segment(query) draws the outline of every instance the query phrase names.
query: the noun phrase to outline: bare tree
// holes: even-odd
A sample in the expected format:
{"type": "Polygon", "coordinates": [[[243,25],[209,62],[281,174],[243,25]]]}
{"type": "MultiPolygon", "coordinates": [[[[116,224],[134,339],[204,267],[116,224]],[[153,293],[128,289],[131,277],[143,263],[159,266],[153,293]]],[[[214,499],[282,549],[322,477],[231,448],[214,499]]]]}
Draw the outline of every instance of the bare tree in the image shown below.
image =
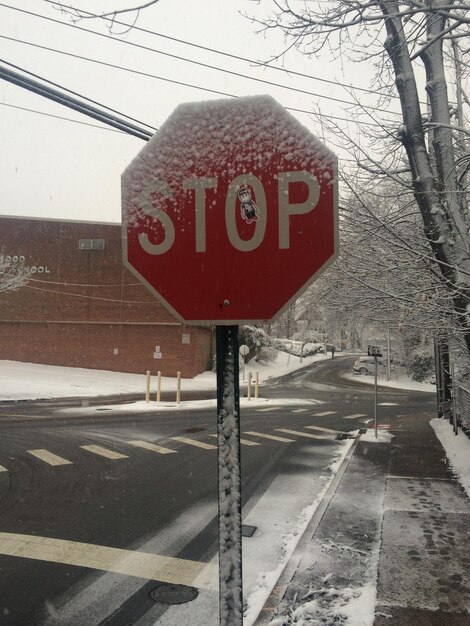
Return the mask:
{"type": "Polygon", "coordinates": [[[16,290],[25,285],[28,281],[32,273],[30,269],[21,262],[16,260],[0,251],[0,292],[16,290]]]}
{"type": "Polygon", "coordinates": [[[136,23],[142,10],[148,8],[153,5],[157,4],[160,0],[149,0],[142,2],[129,2],[129,6],[125,6],[119,9],[114,9],[110,11],[100,12],[96,9],[97,13],[91,13],[88,11],[83,10],[78,7],[71,7],[68,3],[64,4],[62,1],[58,0],[55,7],[63,13],[71,16],[72,21],[76,22],[85,19],[101,18],[107,20],[112,28],[118,16],[122,14],[133,14],[133,23],[128,26],[125,32],[132,29],[132,28],[136,23]]]}
{"type": "MultiPolygon", "coordinates": [[[[279,28],[284,31],[288,46],[294,46],[308,54],[320,56],[324,51],[339,55],[354,55],[356,60],[375,63],[379,69],[374,84],[382,99],[391,98],[394,89],[399,99],[402,121],[394,127],[390,122],[382,126],[382,141],[384,146],[402,146],[416,204],[419,209],[425,236],[431,253],[432,263],[439,271],[442,288],[446,290],[465,345],[470,355],[470,254],[469,219],[465,176],[470,156],[463,152],[462,135],[467,131],[456,123],[456,119],[462,123],[464,118],[460,111],[458,117],[452,114],[458,106],[451,104],[449,94],[449,68],[445,61],[447,40],[455,45],[467,34],[470,5],[452,0],[336,0],[326,3],[305,3],[298,9],[287,0],[277,0],[277,11],[263,22],[264,29],[279,28]],[[426,93],[420,93],[417,75],[423,63],[426,93]],[[428,106],[421,104],[428,99],[428,106]]],[[[465,60],[459,59],[459,72],[466,70],[465,60]]],[[[458,100],[461,107],[466,100],[462,89],[458,100]]],[[[390,172],[390,176],[400,177],[400,172],[390,172]]]]}

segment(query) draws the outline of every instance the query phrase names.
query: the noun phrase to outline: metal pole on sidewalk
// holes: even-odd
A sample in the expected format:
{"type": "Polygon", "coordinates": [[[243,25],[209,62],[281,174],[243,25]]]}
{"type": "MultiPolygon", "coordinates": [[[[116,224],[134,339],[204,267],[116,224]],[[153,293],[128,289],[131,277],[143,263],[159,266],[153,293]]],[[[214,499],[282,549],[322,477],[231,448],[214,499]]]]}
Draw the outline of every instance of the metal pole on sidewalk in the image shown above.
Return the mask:
{"type": "Polygon", "coordinates": [[[387,381],[390,381],[391,377],[391,349],[390,332],[390,328],[388,325],[387,330],[387,381]]]}
{"type": "Polygon", "coordinates": [[[379,437],[378,436],[377,429],[377,377],[378,359],[376,355],[374,358],[375,365],[374,382],[374,412],[375,434],[375,438],[379,437]]]}
{"type": "Polygon", "coordinates": [[[219,619],[220,626],[243,626],[242,560],[241,508],[240,431],[238,337],[238,326],[216,326],[217,377],[217,422],[218,444],[218,490],[219,518],[219,619]]]}

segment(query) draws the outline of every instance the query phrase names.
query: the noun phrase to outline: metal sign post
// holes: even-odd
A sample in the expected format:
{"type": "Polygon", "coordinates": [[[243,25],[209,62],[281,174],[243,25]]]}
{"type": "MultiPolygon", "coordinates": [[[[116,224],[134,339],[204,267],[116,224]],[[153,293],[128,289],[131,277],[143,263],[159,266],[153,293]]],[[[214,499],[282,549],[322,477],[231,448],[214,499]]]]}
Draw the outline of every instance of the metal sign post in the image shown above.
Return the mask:
{"type": "Polygon", "coordinates": [[[249,352],[249,347],[244,344],[239,347],[239,352],[240,354],[243,358],[243,372],[242,376],[244,382],[245,380],[245,372],[246,356],[247,356],[249,352]]]}
{"type": "Polygon", "coordinates": [[[377,440],[378,435],[377,428],[378,428],[377,423],[377,377],[378,359],[376,355],[374,358],[375,367],[374,382],[374,413],[375,433],[375,437],[377,440]]]}
{"type": "Polygon", "coordinates": [[[217,374],[217,422],[218,444],[218,494],[219,516],[219,612],[220,626],[243,626],[242,560],[241,506],[240,432],[238,326],[225,326],[217,325],[216,330],[217,374]]]}
{"type": "Polygon", "coordinates": [[[377,377],[378,361],[378,357],[382,357],[382,351],[380,346],[368,345],[368,356],[374,357],[374,410],[375,436],[376,439],[378,437],[377,428],[378,430],[377,421],[377,377]]]}

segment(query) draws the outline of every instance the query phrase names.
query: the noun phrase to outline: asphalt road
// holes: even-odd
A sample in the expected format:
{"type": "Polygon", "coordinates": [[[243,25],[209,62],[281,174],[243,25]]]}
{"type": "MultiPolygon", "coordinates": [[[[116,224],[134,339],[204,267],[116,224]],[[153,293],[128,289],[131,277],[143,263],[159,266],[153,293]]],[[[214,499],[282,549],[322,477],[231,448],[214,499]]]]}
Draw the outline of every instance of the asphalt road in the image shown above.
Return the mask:
{"type": "MultiPolygon", "coordinates": [[[[188,570],[210,562],[217,550],[217,463],[215,410],[165,411],[142,413],[118,413],[96,410],[92,415],[64,401],[0,405],[0,490],[2,505],[0,515],[0,625],[69,624],[73,626],[130,626],[151,615],[151,623],[163,619],[169,605],[152,600],[150,593],[160,581],[132,575],[132,558],[136,551],[172,558],[177,570],[173,583],[186,584],[188,570]],[[117,562],[124,563],[122,573],[107,573],[117,562]],[[68,404],[68,413],[61,411],[68,404]]],[[[370,424],[374,416],[374,387],[343,379],[341,374],[351,370],[352,360],[338,357],[288,375],[261,388],[263,398],[303,399],[305,404],[282,406],[257,404],[241,410],[243,499],[246,511],[261,496],[277,474],[295,471],[293,462],[301,447],[308,445],[315,462],[311,471],[322,473],[337,445],[335,431],[349,432],[370,424]]],[[[385,425],[405,415],[428,408],[435,402],[432,394],[380,389],[378,396],[378,422],[385,425]]]]}

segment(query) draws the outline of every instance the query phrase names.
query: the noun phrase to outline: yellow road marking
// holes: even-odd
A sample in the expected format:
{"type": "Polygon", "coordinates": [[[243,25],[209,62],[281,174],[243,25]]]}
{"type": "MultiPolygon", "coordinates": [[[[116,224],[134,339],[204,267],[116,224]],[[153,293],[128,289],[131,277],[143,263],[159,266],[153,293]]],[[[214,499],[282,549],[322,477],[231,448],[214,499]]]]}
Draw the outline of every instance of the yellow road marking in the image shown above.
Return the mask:
{"type": "Polygon", "coordinates": [[[48,464],[52,466],[56,466],[72,464],[72,462],[52,453],[45,449],[37,449],[35,450],[27,450],[28,453],[38,458],[48,464]]]}
{"type": "Polygon", "coordinates": [[[5,467],[0,465],[0,472],[6,472],[8,471],[6,467],[5,469],[5,467]]]}
{"type": "Polygon", "coordinates": [[[282,428],[277,428],[274,430],[278,431],[293,435],[301,436],[303,437],[315,439],[326,439],[326,437],[298,431],[282,428]]]}
{"type": "Polygon", "coordinates": [[[217,449],[217,446],[196,440],[191,439],[189,438],[177,436],[178,437],[171,437],[171,439],[197,447],[208,450],[211,449],[217,449]]]}
{"type": "Polygon", "coordinates": [[[85,445],[79,447],[90,452],[104,457],[109,459],[116,460],[121,459],[128,458],[128,456],[122,454],[105,448],[101,446],[95,445],[85,445]]]}
{"type": "Polygon", "coordinates": [[[245,431],[245,434],[265,438],[276,441],[285,442],[293,442],[296,440],[294,440],[279,436],[256,432],[254,431],[245,431]]]}
{"type": "Polygon", "coordinates": [[[132,441],[128,441],[128,443],[134,446],[162,454],[176,453],[177,451],[148,442],[140,440],[134,440],[132,441]]]}
{"type": "Polygon", "coordinates": [[[145,579],[192,586],[202,589],[211,590],[218,590],[218,567],[211,564],[142,552],[45,537],[0,532],[0,554],[113,572],[145,579]]]}

